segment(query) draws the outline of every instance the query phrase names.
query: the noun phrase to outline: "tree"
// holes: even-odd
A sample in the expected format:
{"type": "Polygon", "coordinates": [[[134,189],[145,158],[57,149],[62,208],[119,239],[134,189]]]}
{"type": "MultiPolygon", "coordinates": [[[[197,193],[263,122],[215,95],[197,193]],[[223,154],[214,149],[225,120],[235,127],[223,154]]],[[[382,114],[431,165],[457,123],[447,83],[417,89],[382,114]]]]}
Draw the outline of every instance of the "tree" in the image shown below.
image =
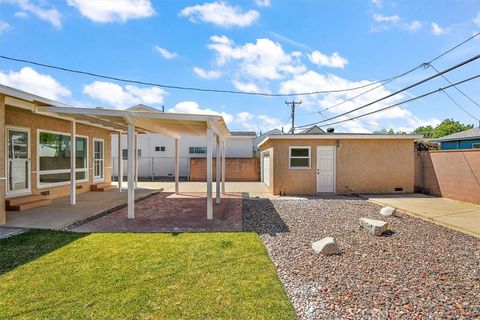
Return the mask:
{"type": "Polygon", "coordinates": [[[426,126],[421,126],[417,128],[412,132],[415,134],[420,134],[424,136],[424,138],[432,138],[432,135],[434,131],[434,128],[430,125],[426,126]]]}
{"type": "Polygon", "coordinates": [[[389,135],[402,134],[406,134],[406,132],[400,131],[395,132],[394,130],[390,128],[390,129],[383,128],[383,129],[375,131],[372,132],[375,134],[389,135]]]}
{"type": "Polygon", "coordinates": [[[431,137],[432,138],[438,138],[458,132],[464,131],[473,128],[473,125],[463,124],[458,121],[454,121],[453,119],[445,119],[445,120],[440,123],[440,124],[436,126],[431,137]]]}

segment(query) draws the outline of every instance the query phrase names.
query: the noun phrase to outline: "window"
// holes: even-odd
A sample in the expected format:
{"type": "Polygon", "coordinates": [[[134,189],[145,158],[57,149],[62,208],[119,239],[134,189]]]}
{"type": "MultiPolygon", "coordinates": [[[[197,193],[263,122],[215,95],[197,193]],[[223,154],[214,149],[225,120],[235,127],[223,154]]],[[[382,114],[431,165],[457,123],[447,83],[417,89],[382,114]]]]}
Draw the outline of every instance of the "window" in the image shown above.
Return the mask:
{"type": "MultiPolygon", "coordinates": [[[[128,160],[128,149],[122,149],[122,156],[123,160],[128,160]]],[[[137,157],[141,157],[141,149],[137,149],[137,157]]]]}
{"type": "Polygon", "coordinates": [[[165,152],[166,148],[165,150],[165,146],[155,146],[155,151],[157,152],[161,152],[159,151],[164,152],[165,152]]]}
{"type": "Polygon", "coordinates": [[[290,147],[289,150],[289,168],[304,169],[309,169],[310,167],[310,147],[290,147]]]}
{"type": "Polygon", "coordinates": [[[159,146],[155,146],[155,152],[159,152],[160,151],[160,147],[159,146]]]}
{"type": "MultiPolygon", "coordinates": [[[[38,173],[39,187],[66,184],[70,181],[70,174],[71,162],[70,158],[71,138],[69,134],[39,131],[38,137],[38,165],[39,169],[38,173]]],[[[86,137],[76,136],[76,157],[75,162],[76,180],[83,182],[88,180],[88,140],[86,137]]]]}
{"type": "Polygon", "coordinates": [[[103,181],[104,175],[104,141],[100,139],[94,139],[93,141],[94,145],[93,160],[93,173],[94,171],[93,177],[94,181],[103,181]]]}
{"type": "Polygon", "coordinates": [[[472,146],[472,148],[480,148],[480,143],[473,143],[472,146]]]}
{"type": "Polygon", "coordinates": [[[192,154],[206,154],[206,147],[189,147],[189,153],[192,154]]]}
{"type": "Polygon", "coordinates": [[[161,146],[160,149],[160,151],[165,152],[166,149],[165,146],[161,146]]]}

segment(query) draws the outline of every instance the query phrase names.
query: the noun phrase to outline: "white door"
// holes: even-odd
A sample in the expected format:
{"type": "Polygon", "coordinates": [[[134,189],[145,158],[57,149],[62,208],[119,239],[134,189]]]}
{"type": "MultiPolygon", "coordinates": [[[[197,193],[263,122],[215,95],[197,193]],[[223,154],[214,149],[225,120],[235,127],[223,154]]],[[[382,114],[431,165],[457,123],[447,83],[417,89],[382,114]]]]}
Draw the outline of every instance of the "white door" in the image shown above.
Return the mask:
{"type": "Polygon", "coordinates": [[[30,147],[29,129],[15,128],[7,128],[6,146],[7,148],[7,187],[6,194],[10,196],[30,193],[30,147]]]}
{"type": "Polygon", "coordinates": [[[317,192],[335,192],[335,171],[336,169],[335,158],[336,146],[322,146],[317,148],[317,192]]]}
{"type": "Polygon", "coordinates": [[[94,173],[93,178],[94,182],[99,182],[104,180],[104,141],[101,139],[93,139],[94,149],[93,156],[94,154],[93,161],[93,169],[94,173]]]}
{"type": "Polygon", "coordinates": [[[269,175],[270,173],[270,153],[268,152],[262,154],[262,182],[264,182],[267,186],[271,186],[269,185],[270,179],[269,175]]]}

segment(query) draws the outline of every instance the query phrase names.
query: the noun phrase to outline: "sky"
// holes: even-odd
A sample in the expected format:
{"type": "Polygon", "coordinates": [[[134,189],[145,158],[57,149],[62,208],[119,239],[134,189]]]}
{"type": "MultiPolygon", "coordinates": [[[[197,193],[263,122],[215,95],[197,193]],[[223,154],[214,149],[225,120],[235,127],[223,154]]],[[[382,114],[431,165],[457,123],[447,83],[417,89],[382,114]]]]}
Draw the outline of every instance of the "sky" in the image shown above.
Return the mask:
{"type": "MultiPolygon", "coordinates": [[[[480,31],[480,0],[397,1],[377,0],[328,1],[314,0],[174,1],[122,0],[0,0],[0,55],[29,60],[117,77],[168,85],[280,94],[287,94],[358,87],[401,74],[433,58],[480,31]]],[[[340,105],[332,106],[365,92],[373,86],[351,91],[285,98],[178,90],[113,81],[0,59],[0,83],[74,106],[124,109],[140,103],[170,112],[213,114],[222,114],[230,130],[250,130],[262,133],[274,128],[290,130],[290,110],[284,101],[303,101],[296,109],[295,125],[299,127],[317,122],[324,130],[330,121],[320,122],[385,96],[436,73],[432,67],[417,69],[407,75],[340,105]]],[[[459,107],[442,92],[365,117],[332,125],[337,132],[370,132],[384,128],[410,132],[420,125],[436,125],[444,119],[450,118],[478,126],[480,107],[452,88],[447,90],[459,107]]],[[[360,115],[447,85],[447,79],[439,78],[352,113],[350,117],[360,115]]],[[[480,53],[480,36],[433,62],[433,67],[443,70],[480,53]]],[[[480,74],[480,59],[444,75],[452,82],[480,74]]],[[[480,79],[457,87],[469,97],[480,105],[480,79]]],[[[340,116],[337,120],[348,120],[347,116],[340,116]]]]}

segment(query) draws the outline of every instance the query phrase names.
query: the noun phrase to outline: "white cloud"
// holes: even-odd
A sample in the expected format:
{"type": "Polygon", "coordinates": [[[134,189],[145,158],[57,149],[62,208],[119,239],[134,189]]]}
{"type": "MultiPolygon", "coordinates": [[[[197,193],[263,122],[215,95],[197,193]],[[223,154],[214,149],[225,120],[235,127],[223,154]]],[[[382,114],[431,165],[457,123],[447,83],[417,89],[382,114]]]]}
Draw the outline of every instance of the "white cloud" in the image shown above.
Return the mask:
{"type": "Polygon", "coordinates": [[[7,22],[0,20],[0,34],[1,34],[6,31],[10,29],[11,27],[7,22]]]}
{"type": "Polygon", "coordinates": [[[23,11],[17,11],[19,12],[15,12],[14,16],[20,18],[28,18],[28,13],[27,13],[23,11]]]}
{"type": "Polygon", "coordinates": [[[406,23],[403,25],[405,29],[411,32],[415,32],[419,30],[422,27],[422,23],[420,21],[416,20],[413,21],[409,23],[406,23]]]}
{"type": "Polygon", "coordinates": [[[338,52],[334,52],[330,57],[316,50],[309,54],[308,56],[311,62],[317,65],[321,66],[325,66],[335,68],[344,68],[345,66],[348,62],[348,60],[340,56],[338,52]]]}
{"type": "Polygon", "coordinates": [[[11,71],[7,73],[0,72],[0,83],[4,85],[12,87],[47,98],[54,100],[58,100],[61,97],[71,96],[70,90],[63,86],[55,79],[51,76],[47,74],[41,74],[29,67],[23,67],[19,72],[11,71]]]}
{"type": "Polygon", "coordinates": [[[255,92],[270,93],[270,91],[268,90],[263,90],[259,88],[256,84],[252,83],[246,83],[235,80],[233,80],[232,83],[236,89],[240,91],[252,93],[255,92]]]}
{"type": "Polygon", "coordinates": [[[174,52],[172,52],[164,48],[158,47],[160,46],[155,46],[154,48],[156,51],[158,53],[163,57],[167,59],[172,59],[178,56],[178,54],[174,52]]]}
{"type": "Polygon", "coordinates": [[[244,45],[236,46],[232,40],[225,36],[212,36],[208,48],[216,52],[216,61],[219,66],[223,66],[230,62],[236,63],[235,67],[243,74],[250,78],[259,79],[279,79],[283,77],[285,73],[298,73],[304,71],[303,66],[299,63],[297,59],[290,54],[285,53],[281,45],[268,39],[257,39],[255,43],[247,43],[244,45]]]}
{"type": "Polygon", "coordinates": [[[382,0],[371,0],[372,4],[373,4],[378,7],[382,7],[382,0]]]}
{"type": "Polygon", "coordinates": [[[480,26],[480,13],[478,13],[476,17],[476,18],[473,19],[473,22],[478,26],[480,26]]]}
{"type": "Polygon", "coordinates": [[[248,122],[254,119],[254,115],[248,112],[241,112],[236,114],[236,121],[239,122],[248,122]]]}
{"type": "Polygon", "coordinates": [[[375,14],[374,13],[373,18],[376,22],[384,22],[395,23],[399,22],[401,18],[397,15],[385,16],[381,14],[375,14]]]}
{"type": "Polygon", "coordinates": [[[226,124],[229,124],[235,118],[231,114],[224,112],[218,112],[214,110],[206,108],[201,108],[196,102],[192,101],[185,101],[177,103],[173,108],[168,109],[167,112],[178,113],[198,114],[215,115],[220,115],[223,117],[226,124]]]}
{"type": "Polygon", "coordinates": [[[217,79],[221,77],[222,75],[223,74],[219,71],[213,70],[205,70],[201,68],[197,67],[194,67],[193,70],[198,76],[204,79],[217,79]]]}
{"type": "Polygon", "coordinates": [[[159,87],[153,87],[141,88],[136,86],[130,85],[123,87],[115,83],[99,81],[94,81],[94,82],[84,86],[83,93],[93,98],[120,109],[129,107],[138,104],[152,105],[150,106],[161,105],[164,101],[164,97],[167,93],[159,87]]]}
{"type": "Polygon", "coordinates": [[[201,21],[214,24],[223,27],[245,27],[254,23],[261,15],[255,10],[250,10],[245,12],[238,6],[232,6],[222,1],[217,2],[207,3],[201,5],[197,5],[184,8],[180,13],[181,16],[188,17],[190,21],[194,22],[201,21]]]}
{"type": "Polygon", "coordinates": [[[443,28],[440,27],[437,23],[433,22],[431,24],[432,29],[432,33],[435,35],[441,35],[446,33],[447,29],[443,28]]]}
{"type": "Polygon", "coordinates": [[[49,8],[45,7],[45,1],[42,1],[37,5],[28,0],[8,0],[9,3],[16,4],[24,11],[32,14],[42,20],[46,21],[50,23],[57,28],[61,28],[62,24],[61,19],[61,14],[56,8],[50,7],[49,8]]]}
{"type": "Polygon", "coordinates": [[[155,11],[150,0],[126,0],[104,1],[80,0],[67,0],[68,4],[78,9],[82,15],[95,22],[101,23],[118,22],[125,22],[132,19],[138,19],[152,17],[155,13],[155,11]]]}
{"type": "Polygon", "coordinates": [[[271,6],[271,1],[269,0],[255,0],[256,5],[260,7],[267,7],[271,6]]]}

